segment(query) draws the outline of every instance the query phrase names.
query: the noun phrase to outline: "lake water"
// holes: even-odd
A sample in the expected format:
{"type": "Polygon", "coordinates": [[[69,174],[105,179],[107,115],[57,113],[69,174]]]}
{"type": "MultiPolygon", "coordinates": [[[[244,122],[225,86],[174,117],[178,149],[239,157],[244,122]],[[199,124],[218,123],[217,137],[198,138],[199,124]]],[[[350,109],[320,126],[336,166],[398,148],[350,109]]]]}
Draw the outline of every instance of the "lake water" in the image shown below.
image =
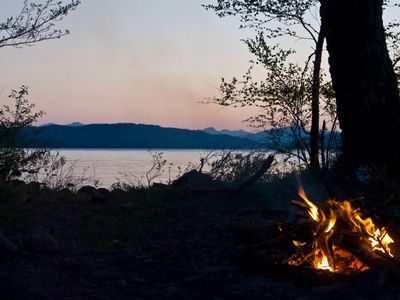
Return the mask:
{"type": "MultiPolygon", "coordinates": [[[[210,152],[206,150],[185,150],[179,149],[175,150],[167,149],[151,150],[151,151],[140,149],[60,149],[51,151],[53,154],[59,152],[60,155],[65,157],[67,162],[66,167],[71,167],[73,176],[80,177],[84,177],[89,179],[88,183],[94,179],[99,179],[99,186],[108,188],[114,183],[119,181],[128,182],[136,184],[140,181],[146,186],[147,181],[145,174],[149,171],[153,164],[153,155],[157,153],[162,153],[162,157],[166,160],[166,164],[164,165],[162,174],[152,180],[155,182],[166,182],[176,179],[179,175],[183,174],[185,170],[190,164],[199,165],[201,158],[206,156],[210,152]]],[[[155,174],[152,171],[150,175],[155,174]]]]}
{"type": "MultiPolygon", "coordinates": [[[[149,151],[141,149],[61,149],[59,150],[52,150],[52,153],[59,152],[60,155],[65,157],[67,162],[67,166],[72,166],[74,176],[87,178],[91,179],[95,178],[99,180],[100,186],[109,187],[114,183],[118,181],[122,181],[135,183],[139,180],[146,184],[147,180],[145,174],[149,171],[153,164],[153,155],[157,153],[162,153],[162,157],[166,160],[161,176],[154,179],[155,182],[167,182],[176,178],[190,164],[194,164],[198,165],[201,157],[203,157],[207,154],[207,150],[164,150],[162,149],[149,151]]],[[[155,172],[151,172],[150,176],[155,172]]]]}

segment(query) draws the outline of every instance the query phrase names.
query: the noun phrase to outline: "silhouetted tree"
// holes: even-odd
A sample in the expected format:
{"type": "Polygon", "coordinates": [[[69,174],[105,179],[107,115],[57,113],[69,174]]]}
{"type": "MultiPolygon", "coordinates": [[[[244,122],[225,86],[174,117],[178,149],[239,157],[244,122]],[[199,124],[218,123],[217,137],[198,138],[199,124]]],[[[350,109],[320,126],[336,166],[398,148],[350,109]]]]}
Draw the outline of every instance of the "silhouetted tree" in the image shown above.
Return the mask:
{"type": "Polygon", "coordinates": [[[54,28],[56,22],[62,20],[63,17],[73,10],[80,4],[80,0],[73,0],[68,4],[64,5],[62,1],[54,0],[47,0],[43,3],[36,3],[25,0],[22,9],[16,16],[10,17],[5,21],[0,23],[0,48],[10,46],[19,47],[32,45],[34,43],[46,40],[56,39],[68,34],[69,30],[60,30],[54,28]]]}
{"type": "MultiPolygon", "coordinates": [[[[253,40],[249,38],[246,42],[249,47],[251,52],[257,56],[257,60],[263,63],[272,59],[264,55],[271,55],[272,51],[268,49],[268,43],[265,39],[272,39],[284,36],[289,36],[301,39],[307,39],[312,41],[314,49],[310,50],[311,53],[305,65],[305,73],[311,59],[314,55],[314,62],[311,74],[311,84],[309,88],[308,100],[311,105],[311,118],[310,131],[305,131],[304,123],[299,126],[297,119],[291,126],[294,126],[298,132],[303,131],[304,134],[310,135],[310,139],[305,139],[297,133],[294,134],[295,138],[299,138],[300,142],[297,145],[303,144],[300,151],[307,152],[307,163],[309,160],[309,166],[314,170],[319,168],[320,115],[321,69],[324,41],[324,29],[316,22],[313,12],[319,0],[294,0],[290,1],[284,0],[217,0],[215,5],[204,5],[208,9],[212,9],[221,17],[233,15],[240,17],[241,24],[241,28],[249,27],[255,28],[258,34],[257,38],[253,40]],[[258,48],[263,48],[262,51],[254,51],[256,43],[258,48]]],[[[297,109],[295,100],[291,103],[291,98],[295,99],[299,99],[299,90],[303,98],[305,95],[303,82],[298,80],[300,86],[294,94],[288,95],[288,89],[281,85],[274,88],[279,89],[285,89],[287,99],[284,107],[289,107],[292,112],[297,109]]],[[[275,95],[265,94],[264,103],[264,108],[276,106],[275,95]]],[[[270,121],[268,125],[273,125],[270,121]]],[[[270,68],[270,65],[265,68],[270,68]]],[[[323,150],[323,143],[321,147],[323,150]]]]}
{"type": "Polygon", "coordinates": [[[327,47],[329,54],[330,71],[337,101],[337,112],[342,132],[344,160],[354,165],[374,163],[385,166],[391,174],[398,174],[400,169],[400,101],[398,87],[392,61],[389,56],[385,38],[385,32],[382,17],[383,0],[320,0],[322,21],[326,31],[327,47]]]}
{"type": "MultiPolygon", "coordinates": [[[[34,112],[35,105],[27,100],[28,90],[27,86],[23,86],[18,90],[13,90],[9,97],[15,100],[14,108],[4,104],[0,108],[0,182],[8,181],[14,177],[22,176],[22,172],[37,172],[41,168],[48,168],[51,161],[54,167],[58,162],[58,166],[63,165],[63,159],[57,155],[53,156],[47,148],[33,148],[34,138],[26,133],[26,129],[32,126],[39,118],[43,116],[44,111],[34,112]]],[[[0,48],[9,46],[14,47],[30,46],[38,42],[46,40],[56,39],[68,34],[68,30],[63,31],[54,28],[56,22],[61,20],[66,15],[80,4],[80,0],[73,0],[68,4],[64,5],[62,1],[54,0],[47,0],[43,3],[37,3],[24,0],[22,9],[16,16],[7,18],[5,22],[0,22],[0,48]]]]}

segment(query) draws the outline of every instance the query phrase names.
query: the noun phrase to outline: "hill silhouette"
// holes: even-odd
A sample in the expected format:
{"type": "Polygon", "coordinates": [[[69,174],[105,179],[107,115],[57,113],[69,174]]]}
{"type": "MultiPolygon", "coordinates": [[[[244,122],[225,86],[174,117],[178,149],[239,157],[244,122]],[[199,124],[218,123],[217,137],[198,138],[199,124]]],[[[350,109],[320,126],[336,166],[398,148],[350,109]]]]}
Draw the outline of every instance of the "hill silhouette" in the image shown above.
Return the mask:
{"type": "Polygon", "coordinates": [[[225,135],[214,135],[208,134],[200,130],[193,130],[173,128],[165,128],[155,125],[150,125],[127,123],[120,123],[116,124],[94,124],[78,126],[55,125],[51,125],[39,128],[35,127],[28,128],[28,134],[36,135],[36,140],[32,146],[37,147],[62,148],[167,148],[190,149],[226,149],[230,148],[249,149],[261,147],[258,143],[242,138],[225,135]]]}

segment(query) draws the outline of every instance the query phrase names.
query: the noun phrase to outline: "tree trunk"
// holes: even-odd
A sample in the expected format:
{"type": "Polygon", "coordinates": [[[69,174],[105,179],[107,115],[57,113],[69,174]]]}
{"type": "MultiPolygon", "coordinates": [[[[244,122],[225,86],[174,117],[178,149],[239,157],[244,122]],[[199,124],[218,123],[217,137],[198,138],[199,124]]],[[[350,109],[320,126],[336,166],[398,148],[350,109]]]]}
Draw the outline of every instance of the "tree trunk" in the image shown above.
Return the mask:
{"type": "Polygon", "coordinates": [[[319,112],[320,80],[320,74],[322,57],[324,40],[325,37],[323,27],[321,27],[316,45],[314,65],[313,72],[312,95],[312,122],[310,136],[310,166],[312,170],[319,170],[320,167],[319,162],[319,149],[318,145],[319,141],[319,112]]]}
{"type": "Polygon", "coordinates": [[[396,78],[387,49],[382,18],[382,0],[320,0],[322,23],[325,28],[325,33],[329,55],[330,71],[337,101],[337,109],[338,117],[342,131],[343,151],[345,160],[355,167],[360,164],[366,164],[373,163],[385,166],[392,175],[400,173],[400,153],[399,149],[400,141],[400,101],[396,78]]]}

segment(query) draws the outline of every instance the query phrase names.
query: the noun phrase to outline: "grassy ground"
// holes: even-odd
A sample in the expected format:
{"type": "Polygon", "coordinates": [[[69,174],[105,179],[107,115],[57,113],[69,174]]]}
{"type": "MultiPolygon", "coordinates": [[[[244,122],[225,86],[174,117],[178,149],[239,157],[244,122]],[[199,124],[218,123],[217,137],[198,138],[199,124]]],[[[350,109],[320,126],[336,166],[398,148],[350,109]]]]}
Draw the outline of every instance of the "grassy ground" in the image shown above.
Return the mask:
{"type": "MultiPolygon", "coordinates": [[[[234,266],[233,261],[247,246],[276,234],[280,224],[293,218],[294,211],[290,206],[290,200],[297,199],[297,185],[294,175],[268,183],[256,184],[240,195],[217,193],[195,193],[183,187],[159,187],[112,192],[105,204],[92,203],[89,196],[79,195],[67,191],[57,192],[26,186],[2,186],[0,190],[0,227],[3,234],[26,254],[11,255],[4,252],[0,262],[0,292],[4,299],[136,299],[165,298],[184,299],[218,296],[222,298],[240,298],[244,295],[266,295],[262,287],[249,293],[248,287],[238,288],[245,282],[234,266]],[[47,229],[60,246],[56,252],[45,254],[31,254],[24,247],[31,230],[38,227],[47,229]]],[[[320,182],[305,173],[303,177],[305,188],[316,202],[324,200],[327,196],[320,182]]],[[[343,187],[339,192],[354,197],[359,193],[355,188],[346,191],[343,187]]],[[[259,285],[264,287],[266,283],[262,281],[259,285]]]]}

